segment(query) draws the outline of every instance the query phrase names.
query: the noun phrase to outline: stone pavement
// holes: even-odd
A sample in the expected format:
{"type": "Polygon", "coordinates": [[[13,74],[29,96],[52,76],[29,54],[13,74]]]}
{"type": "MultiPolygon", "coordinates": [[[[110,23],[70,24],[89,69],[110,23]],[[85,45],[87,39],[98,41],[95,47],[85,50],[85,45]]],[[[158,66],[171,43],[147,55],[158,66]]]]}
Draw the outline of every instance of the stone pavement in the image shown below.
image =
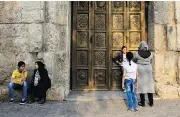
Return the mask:
{"type": "Polygon", "coordinates": [[[127,108],[124,100],[118,100],[114,99],[112,100],[108,99],[108,100],[78,101],[47,101],[47,103],[43,105],[35,104],[37,103],[31,104],[21,105],[17,102],[13,104],[8,104],[8,102],[1,102],[0,105],[0,117],[180,117],[180,100],[155,100],[155,106],[153,107],[146,105],[146,107],[141,107],[139,108],[139,112],[131,112],[127,111],[127,108]]]}

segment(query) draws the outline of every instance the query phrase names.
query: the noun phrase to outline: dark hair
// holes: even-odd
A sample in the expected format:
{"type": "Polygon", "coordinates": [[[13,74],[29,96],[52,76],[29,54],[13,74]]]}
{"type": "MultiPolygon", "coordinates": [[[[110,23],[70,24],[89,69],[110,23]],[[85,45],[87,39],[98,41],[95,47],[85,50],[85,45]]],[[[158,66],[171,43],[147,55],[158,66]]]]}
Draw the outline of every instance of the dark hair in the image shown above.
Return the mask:
{"type": "Polygon", "coordinates": [[[128,47],[124,46],[123,45],[122,50],[125,48],[126,48],[128,47]]]}
{"type": "Polygon", "coordinates": [[[36,61],[35,63],[37,63],[39,69],[44,69],[45,68],[45,64],[44,63],[40,61],[36,61]]]}
{"type": "Polygon", "coordinates": [[[133,53],[132,52],[128,52],[126,55],[127,60],[129,61],[129,65],[131,65],[130,61],[133,59],[133,53]]]}
{"type": "Polygon", "coordinates": [[[19,69],[22,65],[25,65],[25,62],[21,61],[19,61],[18,64],[19,69]]]}

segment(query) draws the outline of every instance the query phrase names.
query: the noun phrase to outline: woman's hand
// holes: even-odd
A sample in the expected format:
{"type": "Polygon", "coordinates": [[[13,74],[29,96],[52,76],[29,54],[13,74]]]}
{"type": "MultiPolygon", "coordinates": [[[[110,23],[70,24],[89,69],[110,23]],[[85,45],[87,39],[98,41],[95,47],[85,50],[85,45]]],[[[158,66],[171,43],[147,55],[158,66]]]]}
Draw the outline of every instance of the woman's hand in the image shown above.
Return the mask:
{"type": "Polygon", "coordinates": [[[38,84],[39,83],[34,83],[34,86],[37,86],[38,84]]]}

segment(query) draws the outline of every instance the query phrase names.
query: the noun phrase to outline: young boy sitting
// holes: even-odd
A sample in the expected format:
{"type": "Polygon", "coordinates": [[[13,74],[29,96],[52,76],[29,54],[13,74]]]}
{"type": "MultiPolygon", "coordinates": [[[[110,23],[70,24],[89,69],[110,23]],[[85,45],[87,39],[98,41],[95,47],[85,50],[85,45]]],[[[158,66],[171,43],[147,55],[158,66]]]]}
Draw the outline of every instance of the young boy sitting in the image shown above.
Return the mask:
{"type": "Polygon", "coordinates": [[[27,76],[27,72],[25,68],[25,63],[23,61],[19,61],[21,62],[18,62],[18,69],[17,69],[13,71],[10,83],[8,85],[9,92],[9,96],[10,98],[9,103],[13,103],[14,101],[14,90],[19,89],[23,89],[23,94],[22,99],[20,103],[21,104],[25,104],[26,102],[27,94],[27,90],[28,86],[26,80],[27,76]]]}

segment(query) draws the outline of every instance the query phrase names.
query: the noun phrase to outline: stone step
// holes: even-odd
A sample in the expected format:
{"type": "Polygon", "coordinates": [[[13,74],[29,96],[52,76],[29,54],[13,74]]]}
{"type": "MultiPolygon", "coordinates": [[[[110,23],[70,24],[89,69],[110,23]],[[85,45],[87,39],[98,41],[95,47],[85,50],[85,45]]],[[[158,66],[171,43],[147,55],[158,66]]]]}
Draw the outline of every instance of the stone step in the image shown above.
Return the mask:
{"type": "MultiPolygon", "coordinates": [[[[122,100],[126,99],[126,93],[122,91],[70,91],[69,95],[65,98],[65,100],[70,101],[88,101],[103,100],[120,100],[118,99],[122,100]]],[[[160,98],[160,97],[154,94],[154,100],[159,100],[160,98]]],[[[147,99],[147,94],[146,96],[146,101],[147,99]]],[[[138,94],[138,98],[139,100],[139,96],[138,94]]]]}

